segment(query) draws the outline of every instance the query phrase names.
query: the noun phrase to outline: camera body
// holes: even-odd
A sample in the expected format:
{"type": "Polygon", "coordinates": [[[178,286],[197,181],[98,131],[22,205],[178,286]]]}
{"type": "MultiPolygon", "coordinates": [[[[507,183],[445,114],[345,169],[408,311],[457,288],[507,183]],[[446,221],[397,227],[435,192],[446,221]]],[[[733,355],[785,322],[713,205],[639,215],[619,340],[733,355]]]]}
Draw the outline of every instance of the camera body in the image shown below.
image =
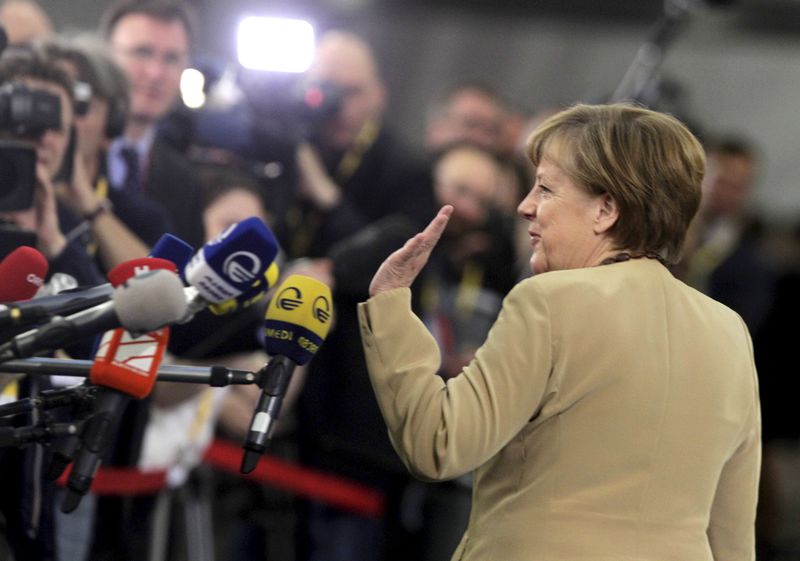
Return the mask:
{"type": "Polygon", "coordinates": [[[16,137],[32,139],[39,138],[47,129],[61,129],[61,109],[59,96],[44,90],[32,89],[23,84],[11,82],[0,86],[0,130],[7,131],[16,137]]]}
{"type": "Polygon", "coordinates": [[[320,81],[305,81],[299,83],[290,96],[290,106],[289,117],[298,128],[302,137],[306,139],[313,138],[328,121],[336,116],[341,108],[344,97],[344,92],[338,85],[332,82],[320,81]]]}
{"type": "Polygon", "coordinates": [[[334,83],[313,81],[289,75],[244,70],[237,78],[235,87],[239,89],[240,96],[230,102],[214,104],[193,114],[195,141],[200,145],[231,150],[248,159],[259,161],[280,161],[293,154],[293,147],[302,141],[315,141],[326,123],[335,118],[341,108],[345,92],[334,83]]]}
{"type": "MultiPolygon", "coordinates": [[[[7,83],[0,86],[0,132],[4,138],[37,139],[48,129],[57,129],[61,127],[61,107],[59,97],[51,92],[28,88],[25,84],[7,83]]],[[[30,143],[14,140],[0,140],[0,211],[10,211],[25,210],[33,205],[33,195],[36,179],[36,150],[30,143]]]]}

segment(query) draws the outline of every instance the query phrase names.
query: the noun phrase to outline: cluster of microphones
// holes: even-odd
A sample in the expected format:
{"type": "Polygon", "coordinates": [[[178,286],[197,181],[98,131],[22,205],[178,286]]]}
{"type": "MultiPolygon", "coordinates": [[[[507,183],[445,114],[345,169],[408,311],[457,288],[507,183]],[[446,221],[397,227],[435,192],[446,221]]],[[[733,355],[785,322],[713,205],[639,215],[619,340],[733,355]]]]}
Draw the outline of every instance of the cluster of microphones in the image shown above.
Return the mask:
{"type": "Polygon", "coordinates": [[[38,292],[49,268],[46,259],[32,247],[20,247],[0,262],[0,319],[0,372],[40,376],[62,375],[86,378],[84,382],[70,387],[45,390],[33,396],[0,405],[0,420],[26,414],[28,424],[10,423],[0,428],[0,446],[22,447],[36,442],[54,447],[46,476],[55,481],[69,468],[61,511],[72,512],[89,490],[95,474],[116,433],[122,411],[128,400],[147,398],[157,380],[222,386],[234,384],[258,384],[262,390],[243,446],[242,473],[253,471],[267,446],[295,367],[309,362],[326,337],[332,320],[333,306],[330,288],[314,278],[290,274],[272,293],[264,319],[264,346],[270,360],[256,373],[220,367],[195,367],[162,364],[172,325],[186,323],[205,308],[218,315],[234,312],[258,302],[277,283],[279,274],[275,260],[279,250],[274,234],[255,216],[235,224],[197,251],[177,237],[167,234],[160,239],[148,257],[124,262],[108,273],[109,284],[30,299],[38,292]],[[79,360],[42,357],[86,339],[94,338],[94,360],[79,360]],[[68,407],[68,422],[54,422],[48,410],[68,407]]]}

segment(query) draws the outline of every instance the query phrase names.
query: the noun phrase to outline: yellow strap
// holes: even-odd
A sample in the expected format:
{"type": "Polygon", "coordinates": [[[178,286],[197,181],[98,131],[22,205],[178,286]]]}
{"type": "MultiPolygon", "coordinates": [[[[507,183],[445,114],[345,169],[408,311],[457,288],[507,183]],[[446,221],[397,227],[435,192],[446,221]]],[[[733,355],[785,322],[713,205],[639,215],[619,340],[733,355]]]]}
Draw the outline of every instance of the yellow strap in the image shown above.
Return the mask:
{"type": "Polygon", "coordinates": [[[359,132],[353,144],[345,153],[338,165],[335,177],[338,185],[340,186],[348,181],[359,167],[367,150],[371,147],[377,137],[380,127],[380,122],[376,119],[371,119],[365,123],[359,132]]]}
{"type": "Polygon", "coordinates": [[[5,401],[7,400],[12,401],[18,398],[19,389],[18,382],[14,380],[4,387],[0,395],[0,400],[5,401]]]}
{"type": "MultiPolygon", "coordinates": [[[[375,141],[380,129],[380,120],[371,118],[360,130],[353,144],[342,157],[337,167],[334,179],[340,190],[346,182],[350,180],[362,162],[365,154],[375,141]]],[[[297,206],[287,212],[287,221],[290,231],[294,232],[291,244],[291,256],[304,256],[310,247],[313,239],[321,225],[322,217],[318,211],[312,210],[304,214],[297,206]]]]}
{"type": "Polygon", "coordinates": [[[96,196],[101,199],[107,199],[109,192],[109,184],[107,179],[104,175],[100,175],[97,180],[94,188],[96,196]]]}
{"type": "Polygon", "coordinates": [[[457,314],[464,316],[468,316],[474,311],[483,281],[484,275],[484,268],[480,265],[471,261],[467,261],[464,267],[464,271],[459,285],[455,303],[457,314]]]}
{"type": "Polygon", "coordinates": [[[213,400],[214,396],[214,392],[212,388],[206,388],[201,395],[201,399],[198,405],[195,417],[189,432],[189,437],[191,441],[195,441],[204,427],[212,409],[213,400]]]}

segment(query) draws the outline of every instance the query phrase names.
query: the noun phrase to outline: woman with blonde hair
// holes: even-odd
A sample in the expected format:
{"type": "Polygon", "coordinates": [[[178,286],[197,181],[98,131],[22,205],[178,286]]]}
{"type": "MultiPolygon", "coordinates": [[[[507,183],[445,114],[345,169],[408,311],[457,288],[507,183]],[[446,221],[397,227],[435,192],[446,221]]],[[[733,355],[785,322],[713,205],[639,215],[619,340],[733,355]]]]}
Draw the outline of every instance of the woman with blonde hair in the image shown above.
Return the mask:
{"type": "Polygon", "coordinates": [[[395,447],[410,470],[424,479],[443,480],[473,472],[473,502],[469,525],[453,560],[552,561],[556,560],[731,561],[754,559],[754,521],[760,462],[760,419],[756,376],[749,333],[738,314],[678,281],[665,266],[677,261],[688,226],[698,208],[705,161],[699,141],[675,118],[629,104],[575,106],[547,119],[531,134],[528,153],[536,169],[535,184],[517,210],[529,224],[534,276],[519,283],[509,294],[486,342],[459,375],[445,381],[435,375],[440,357],[434,341],[411,311],[409,289],[448,222],[452,207],[444,207],[428,226],[387,259],[372,280],[369,300],[359,306],[362,338],[373,386],[395,447]]]}

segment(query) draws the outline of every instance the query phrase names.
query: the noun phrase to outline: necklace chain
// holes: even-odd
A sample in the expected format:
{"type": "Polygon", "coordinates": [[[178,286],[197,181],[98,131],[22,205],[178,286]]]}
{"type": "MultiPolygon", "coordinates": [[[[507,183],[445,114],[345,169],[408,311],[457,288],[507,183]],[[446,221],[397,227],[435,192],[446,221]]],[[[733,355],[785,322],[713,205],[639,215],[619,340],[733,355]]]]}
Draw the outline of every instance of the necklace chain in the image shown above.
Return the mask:
{"type": "Polygon", "coordinates": [[[628,252],[621,252],[613,256],[605,259],[598,265],[606,265],[628,261],[634,259],[647,258],[656,260],[664,266],[668,266],[663,257],[655,253],[647,252],[640,254],[632,254],[628,252]]]}

